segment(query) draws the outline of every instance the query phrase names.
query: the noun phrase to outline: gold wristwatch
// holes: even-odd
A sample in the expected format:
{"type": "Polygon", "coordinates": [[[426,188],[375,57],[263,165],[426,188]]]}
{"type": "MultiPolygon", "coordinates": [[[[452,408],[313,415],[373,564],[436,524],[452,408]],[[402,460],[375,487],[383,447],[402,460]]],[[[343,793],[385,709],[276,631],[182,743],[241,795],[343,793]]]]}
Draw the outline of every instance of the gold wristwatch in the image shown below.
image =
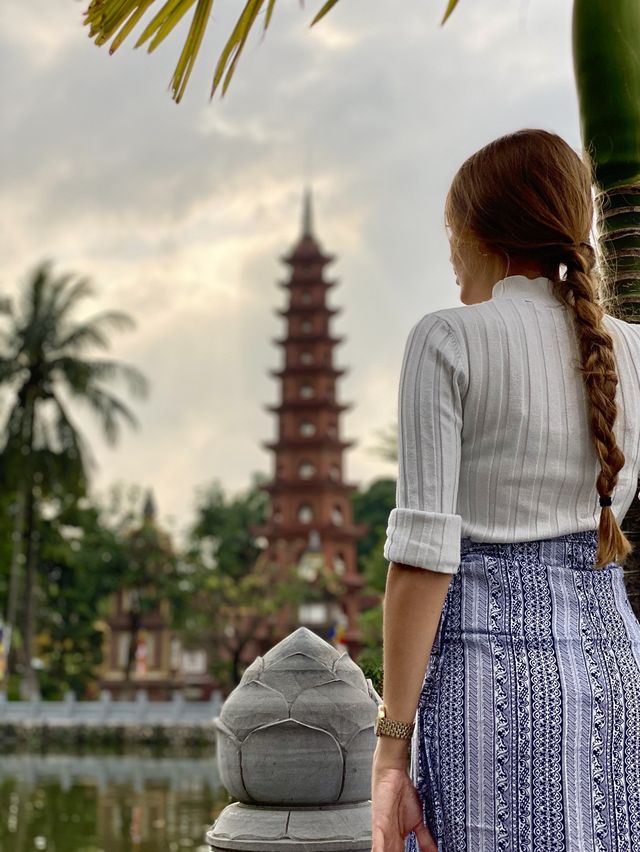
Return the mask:
{"type": "Polygon", "coordinates": [[[378,704],[378,712],[374,727],[374,731],[377,736],[385,735],[402,739],[411,739],[415,725],[415,721],[408,723],[390,719],[386,715],[386,708],[384,703],[378,704]]]}

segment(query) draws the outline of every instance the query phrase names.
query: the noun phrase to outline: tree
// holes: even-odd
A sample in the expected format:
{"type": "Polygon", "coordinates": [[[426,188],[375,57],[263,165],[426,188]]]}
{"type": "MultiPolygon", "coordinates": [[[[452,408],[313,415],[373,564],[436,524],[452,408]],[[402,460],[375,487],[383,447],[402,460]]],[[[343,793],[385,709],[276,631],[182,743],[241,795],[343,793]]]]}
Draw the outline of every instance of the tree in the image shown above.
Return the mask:
{"type": "Polygon", "coordinates": [[[251,527],[264,522],[268,501],[268,496],[253,483],[246,492],[227,500],[219,481],[215,481],[207,488],[202,490],[198,496],[196,508],[196,519],[190,530],[188,549],[191,554],[200,554],[200,561],[207,558],[205,551],[215,555],[216,564],[220,572],[233,579],[239,579],[249,571],[259,556],[261,551],[250,532],[251,527]]]}
{"type": "MultiPolygon", "coordinates": [[[[365,581],[365,590],[380,596],[380,603],[359,614],[359,624],[362,634],[363,647],[355,660],[367,676],[371,677],[374,687],[380,692],[382,683],[383,601],[389,565],[383,553],[389,514],[395,505],[396,489],[396,479],[382,478],[372,482],[366,490],[353,494],[354,518],[356,523],[366,523],[368,527],[368,534],[358,542],[359,566],[365,581]]],[[[380,449],[380,455],[387,460],[391,460],[389,448],[384,444],[380,449]]],[[[397,462],[397,444],[395,458],[397,462]]]]}
{"type": "Polygon", "coordinates": [[[152,494],[148,492],[144,506],[142,524],[128,531],[124,537],[125,551],[125,569],[119,579],[119,586],[127,596],[128,604],[129,634],[128,651],[124,673],[124,691],[133,694],[132,676],[136,662],[136,655],[145,617],[153,613],[163,615],[171,621],[174,617],[172,604],[180,597],[180,579],[179,562],[168,535],[161,530],[156,522],[156,512],[152,494]]]}
{"type": "Polygon", "coordinates": [[[36,638],[36,654],[41,663],[40,685],[44,698],[60,698],[69,690],[78,695],[85,695],[96,686],[96,670],[102,660],[103,635],[97,617],[107,614],[107,604],[128,569],[126,541],[106,524],[99,507],[90,501],[73,501],[61,514],[51,518],[42,519],[41,556],[39,562],[40,588],[47,605],[38,608],[38,620],[36,638]]]}
{"type": "Polygon", "coordinates": [[[0,318],[6,322],[0,333],[0,387],[4,386],[12,396],[0,446],[0,479],[16,494],[13,549],[6,620],[6,646],[10,651],[11,637],[17,621],[21,567],[25,566],[21,616],[22,694],[27,698],[38,691],[32,663],[35,620],[35,589],[38,554],[38,504],[44,496],[61,498],[68,490],[80,494],[85,491],[90,467],[94,464],[87,445],[70,417],[67,401],[85,404],[96,415],[109,442],[114,444],[119,435],[120,420],[138,426],[133,413],[107,386],[115,380],[123,378],[132,396],[144,397],[148,388],[146,379],[136,368],[108,359],[86,358],[86,349],[109,349],[108,331],[133,328],[133,319],[119,311],[106,311],[82,320],[75,319],[74,314],[81,302],[95,292],[86,278],[74,279],[71,274],[54,275],[49,260],[37,266],[27,281],[18,306],[6,298],[0,305],[0,318]]]}
{"type": "Polygon", "coordinates": [[[191,644],[207,649],[212,673],[218,682],[230,690],[240,682],[247,649],[256,639],[271,646],[298,626],[297,608],[300,604],[330,598],[336,599],[340,590],[340,582],[332,570],[325,566],[319,570],[312,584],[299,573],[297,564],[290,566],[285,574],[276,563],[269,562],[263,551],[254,564],[246,566],[243,575],[235,578],[221,570],[205,565],[193,565],[191,605],[183,626],[183,640],[187,646],[191,644]],[[284,609],[289,615],[289,626],[279,633],[277,619],[284,609]]]}

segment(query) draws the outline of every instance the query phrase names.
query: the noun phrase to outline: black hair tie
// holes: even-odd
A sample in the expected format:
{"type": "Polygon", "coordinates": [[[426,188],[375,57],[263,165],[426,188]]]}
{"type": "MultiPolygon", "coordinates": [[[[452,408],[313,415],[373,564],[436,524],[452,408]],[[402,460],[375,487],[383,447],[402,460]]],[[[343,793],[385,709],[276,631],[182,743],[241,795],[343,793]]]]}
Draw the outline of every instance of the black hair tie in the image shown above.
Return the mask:
{"type": "Polygon", "coordinates": [[[609,496],[600,496],[599,500],[600,504],[600,506],[611,506],[612,504],[612,498],[609,496]]]}

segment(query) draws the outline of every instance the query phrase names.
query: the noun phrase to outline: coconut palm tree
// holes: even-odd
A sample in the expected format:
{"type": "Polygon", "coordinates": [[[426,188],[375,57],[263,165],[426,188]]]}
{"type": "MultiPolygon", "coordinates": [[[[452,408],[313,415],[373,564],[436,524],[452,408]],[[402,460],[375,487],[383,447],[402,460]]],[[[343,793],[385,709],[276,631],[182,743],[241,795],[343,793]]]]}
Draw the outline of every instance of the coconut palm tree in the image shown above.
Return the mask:
{"type": "Polygon", "coordinates": [[[81,321],[74,316],[81,302],[94,292],[88,279],[74,279],[70,274],[54,275],[48,260],[36,268],[28,280],[18,306],[7,298],[0,303],[0,389],[9,397],[8,412],[0,438],[0,477],[3,486],[15,493],[15,532],[5,629],[5,653],[8,658],[12,633],[17,623],[21,566],[25,566],[20,623],[23,695],[28,698],[38,690],[32,664],[35,619],[38,507],[43,497],[58,497],[70,491],[82,493],[86,487],[89,470],[95,463],[83,438],[70,417],[68,406],[79,402],[87,406],[96,415],[109,442],[114,443],[118,437],[121,420],[135,427],[138,423],[131,410],[107,386],[116,379],[123,379],[134,396],[144,396],[148,389],[146,378],[135,368],[109,359],[85,357],[88,349],[108,349],[108,331],[132,328],[134,324],[129,316],[119,311],[106,311],[81,321]]]}

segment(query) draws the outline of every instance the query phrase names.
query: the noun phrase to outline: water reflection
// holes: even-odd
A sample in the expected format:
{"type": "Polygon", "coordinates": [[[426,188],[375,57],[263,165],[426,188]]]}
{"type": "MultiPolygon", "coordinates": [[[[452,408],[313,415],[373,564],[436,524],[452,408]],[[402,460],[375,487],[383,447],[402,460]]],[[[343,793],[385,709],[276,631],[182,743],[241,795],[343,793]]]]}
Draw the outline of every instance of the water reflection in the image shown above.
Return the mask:
{"type": "Polygon", "coordinates": [[[230,799],[219,781],[215,754],[195,758],[153,757],[138,755],[5,755],[0,762],[0,852],[31,852],[36,849],[51,852],[176,852],[188,849],[198,852],[208,850],[203,841],[205,832],[230,799]]]}

